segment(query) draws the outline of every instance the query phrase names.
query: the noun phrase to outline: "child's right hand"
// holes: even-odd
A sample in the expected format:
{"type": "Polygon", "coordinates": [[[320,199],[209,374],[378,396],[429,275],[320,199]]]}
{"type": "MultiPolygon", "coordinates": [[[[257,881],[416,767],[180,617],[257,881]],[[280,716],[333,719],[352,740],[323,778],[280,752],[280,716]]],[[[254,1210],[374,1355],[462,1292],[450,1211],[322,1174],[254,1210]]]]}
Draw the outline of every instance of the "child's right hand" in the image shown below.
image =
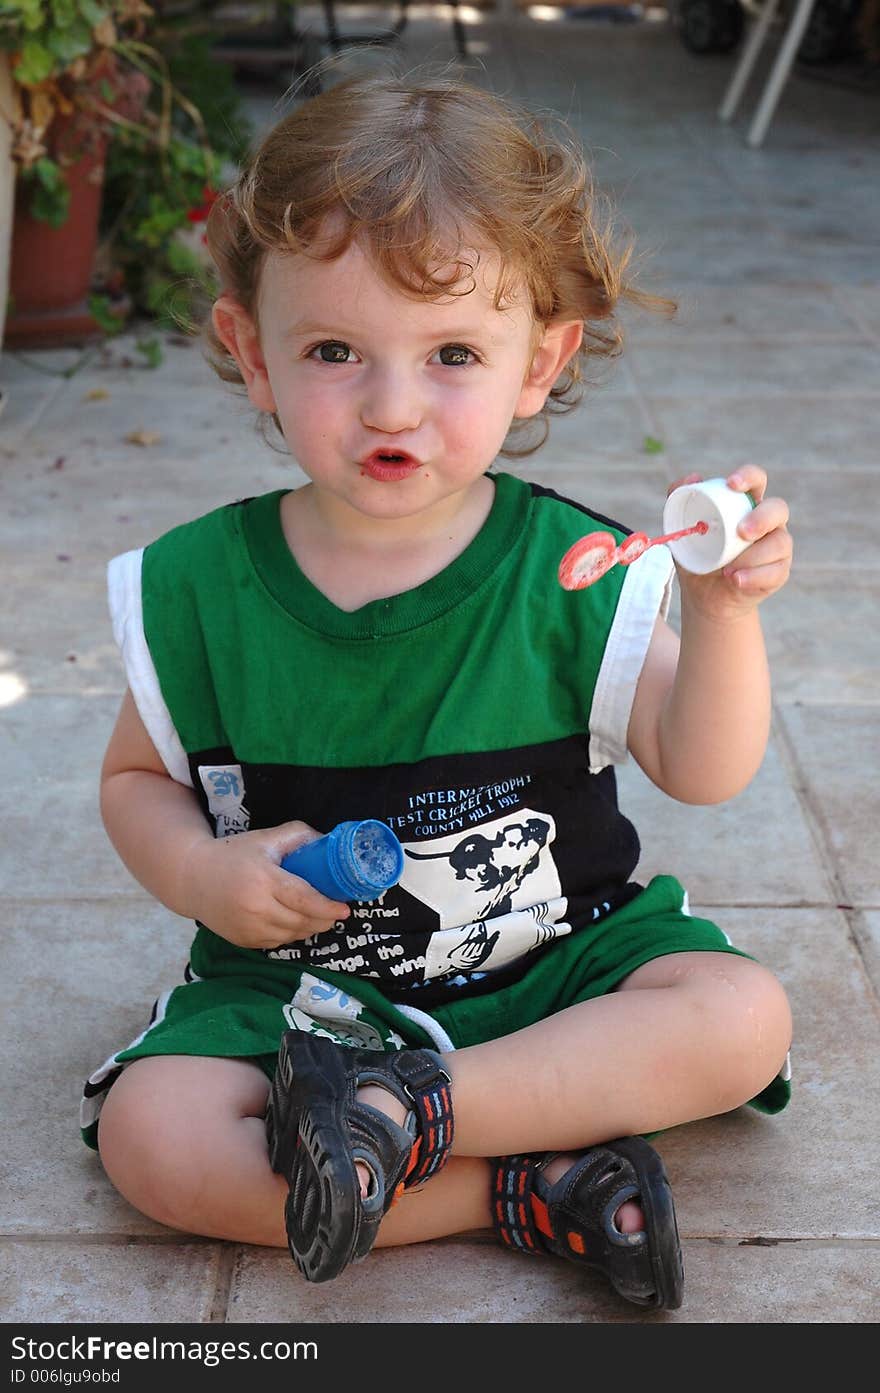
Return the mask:
{"type": "Polygon", "coordinates": [[[188,898],[197,908],[194,917],[218,935],[237,946],[250,949],[271,949],[321,933],[351,914],[348,905],[327,898],[307,882],[280,867],[280,860],[295,848],[318,837],[319,833],[302,821],[292,821],[275,828],[246,832],[215,840],[199,840],[187,860],[188,898]]]}

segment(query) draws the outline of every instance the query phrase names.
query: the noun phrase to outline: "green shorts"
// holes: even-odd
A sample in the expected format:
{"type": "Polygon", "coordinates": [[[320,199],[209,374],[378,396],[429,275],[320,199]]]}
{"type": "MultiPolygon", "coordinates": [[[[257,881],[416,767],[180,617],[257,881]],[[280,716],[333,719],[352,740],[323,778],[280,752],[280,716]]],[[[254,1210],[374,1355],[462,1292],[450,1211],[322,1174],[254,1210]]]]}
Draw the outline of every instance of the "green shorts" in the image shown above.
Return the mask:
{"type": "MultiPolygon", "coordinates": [[[[271,1079],[282,1032],[293,1027],[326,1036],[348,1046],[388,1050],[426,1046],[448,1051],[508,1035],[577,1003],[610,993],[636,968],[659,957],[685,951],[709,951],[751,956],[736,948],[714,923],[688,914],[686,894],[676,879],[661,875],[611,916],[546,946],[522,976],[493,991],[452,999],[427,1011],[418,1007],[418,989],[404,1003],[390,1001],[371,979],[272,960],[259,953],[215,954],[215,974],[179,984],[156,1001],[150,1025],[134,1042],[113,1054],[86,1082],[81,1110],[82,1139],[96,1150],[98,1117],[104,1097],[127,1063],[151,1055],[176,1055],[251,1058],[271,1079]]],[[[776,1113],[786,1106],[790,1096],[788,1065],[751,1103],[763,1112],[776,1113]]]]}

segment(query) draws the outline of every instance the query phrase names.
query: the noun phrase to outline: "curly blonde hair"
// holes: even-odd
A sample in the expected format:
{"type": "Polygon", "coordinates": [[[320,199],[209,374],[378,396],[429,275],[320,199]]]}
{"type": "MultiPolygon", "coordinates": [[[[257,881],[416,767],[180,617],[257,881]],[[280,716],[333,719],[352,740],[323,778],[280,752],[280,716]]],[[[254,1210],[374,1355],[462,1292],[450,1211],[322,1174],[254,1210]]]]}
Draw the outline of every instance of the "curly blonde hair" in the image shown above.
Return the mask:
{"type": "MultiPolygon", "coordinates": [[[[372,76],[341,81],[282,119],[263,139],[232,188],[213,204],[206,237],[223,286],[256,321],[261,267],[268,251],[301,253],[334,260],[355,240],[389,281],[410,294],[429,298],[468,293],[474,288],[474,246],[495,248],[503,267],[495,293],[496,309],[517,289],[525,286],[539,330],[554,320],[583,320],[582,345],[557,380],[539,417],[541,438],[517,447],[512,439],[532,422],[514,422],[503,454],[521,457],[539,448],[548,434],[548,412],[569,410],[581,398],[588,362],[618,355],[623,337],[614,313],[620,300],[671,313],[672,304],[624,282],[632,246],[614,247],[610,216],[599,223],[600,202],[576,139],[562,122],[531,115],[473,86],[441,77],[417,79],[372,76]]],[[[205,331],[210,361],[223,380],[242,384],[237,365],[209,323],[205,331]]]]}

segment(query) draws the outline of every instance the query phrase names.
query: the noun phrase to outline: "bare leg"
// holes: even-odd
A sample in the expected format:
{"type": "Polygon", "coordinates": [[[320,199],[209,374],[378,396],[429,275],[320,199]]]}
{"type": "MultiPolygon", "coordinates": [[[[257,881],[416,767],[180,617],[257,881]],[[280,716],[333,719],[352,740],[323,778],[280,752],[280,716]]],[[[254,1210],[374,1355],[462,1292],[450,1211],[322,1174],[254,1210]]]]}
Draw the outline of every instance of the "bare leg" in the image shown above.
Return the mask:
{"type": "Polygon", "coordinates": [[[283,1214],[288,1184],[269,1167],[264,1117],[269,1085],[262,1071],[249,1061],[181,1056],[156,1056],[132,1062],[114,1084],[101,1111],[98,1137],[102,1162],[112,1183],[133,1206],[165,1225],[188,1232],[270,1246],[287,1246],[283,1214]]]}
{"type": "MultiPolygon", "coordinates": [[[[513,1035],[444,1057],[452,1078],[456,1125],[455,1154],[447,1167],[423,1187],[407,1192],[382,1222],[379,1244],[411,1242],[490,1225],[488,1165],[482,1158],[526,1151],[576,1152],[611,1138],[657,1130],[736,1108],[760,1091],[777,1073],[790,1043],[790,1018],[784,992],[768,972],[748,960],[724,954],[688,953],[655,960],[634,972],[616,993],[570,1008],[513,1035]]],[[[102,1112],[99,1135],[102,1158],[112,1182],[137,1208],[173,1228],[252,1243],[286,1247],[282,1214],[288,1186],[270,1170],[263,1117],[269,1086],[259,1069],[245,1061],[157,1056],[131,1065],[112,1088],[102,1112]]]]}
{"type": "MultiPolygon", "coordinates": [[[[526,1151],[560,1151],[544,1172],[549,1183],[558,1179],[587,1147],[617,1137],[655,1131],[732,1110],[748,1101],[773,1079],[784,1061],[791,1039],[791,1017],[783,989],[764,967],[733,955],[700,952],[676,954],[656,959],[633,972],[613,994],[565,1010],[513,1035],[454,1053],[444,1061],[452,1076],[456,1124],[455,1155],[468,1154],[475,1144],[480,1155],[504,1155],[526,1151]],[[475,1123],[476,1141],[466,1128],[475,1123]]],[[[409,1232],[409,1193],[385,1219],[380,1237],[385,1241],[415,1241],[395,1234],[409,1232]]],[[[619,1210],[615,1222],[623,1232],[636,1232],[642,1225],[641,1207],[630,1201],[619,1210]]],[[[381,1106],[381,1088],[360,1091],[375,1106],[381,1106]]],[[[393,1113],[393,1101],[386,1095],[387,1110],[393,1113]]]]}
{"type": "Polygon", "coordinates": [[[445,1061],[452,1076],[456,1121],[456,1155],[503,1155],[518,1151],[577,1150],[610,1138],[660,1130],[692,1120],[727,1112],[746,1102],[770,1082],[782,1064],[790,1042],[790,1015],[783,989],[767,970],[747,959],[717,953],[683,953],[660,958],[638,969],[612,994],[569,1008],[510,1036],[455,1052],[445,1061]]]}

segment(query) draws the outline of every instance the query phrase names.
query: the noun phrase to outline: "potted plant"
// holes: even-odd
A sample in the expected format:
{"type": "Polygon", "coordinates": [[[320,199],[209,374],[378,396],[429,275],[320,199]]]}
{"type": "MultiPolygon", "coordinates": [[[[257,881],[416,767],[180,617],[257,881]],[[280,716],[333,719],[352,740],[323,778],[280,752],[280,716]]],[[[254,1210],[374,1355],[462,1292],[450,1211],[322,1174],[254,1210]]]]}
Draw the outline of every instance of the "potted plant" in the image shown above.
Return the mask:
{"type": "Polygon", "coordinates": [[[75,336],[97,327],[87,307],[97,234],[109,124],[106,113],[130,100],[138,101],[137,81],[132,82],[119,56],[126,42],[141,40],[145,21],[152,13],[142,0],[6,0],[0,16],[0,45],[6,51],[12,91],[2,115],[11,134],[11,154],[16,184],[9,279],[10,313],[6,328],[7,339],[75,336]]]}
{"type": "MultiPolygon", "coordinates": [[[[54,343],[81,339],[114,327],[133,308],[154,312],[170,278],[205,278],[200,259],[175,236],[214,195],[218,158],[199,107],[186,90],[187,69],[200,70],[194,41],[165,23],[144,0],[5,0],[0,15],[0,59],[5,56],[9,80],[6,102],[0,98],[0,120],[5,120],[16,184],[6,341],[54,343]]],[[[223,74],[212,74],[207,87],[223,87],[223,74]]],[[[226,110],[222,116],[234,134],[238,128],[226,110]]]]}

